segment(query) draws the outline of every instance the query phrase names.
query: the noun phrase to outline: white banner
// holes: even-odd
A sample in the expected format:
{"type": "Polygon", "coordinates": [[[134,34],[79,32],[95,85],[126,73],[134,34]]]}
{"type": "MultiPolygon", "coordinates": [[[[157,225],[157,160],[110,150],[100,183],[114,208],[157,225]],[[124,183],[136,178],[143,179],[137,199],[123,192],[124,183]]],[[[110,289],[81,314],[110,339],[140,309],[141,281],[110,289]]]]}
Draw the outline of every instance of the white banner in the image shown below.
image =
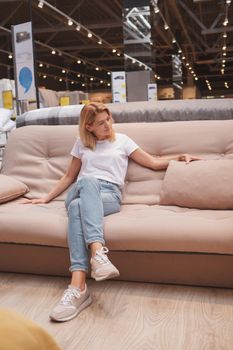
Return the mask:
{"type": "Polygon", "coordinates": [[[148,101],[156,101],[157,99],[157,85],[156,83],[152,83],[147,85],[148,87],[148,101]]]}
{"type": "Polygon", "coordinates": [[[15,71],[15,78],[16,82],[17,96],[18,100],[36,100],[36,94],[34,74],[34,61],[33,52],[32,31],[32,27],[31,22],[27,22],[18,25],[12,26],[13,42],[14,57],[15,71]]]}
{"type": "Polygon", "coordinates": [[[124,71],[119,71],[121,72],[112,72],[111,78],[112,78],[112,96],[113,103],[122,103],[126,102],[126,75],[124,71]]]}

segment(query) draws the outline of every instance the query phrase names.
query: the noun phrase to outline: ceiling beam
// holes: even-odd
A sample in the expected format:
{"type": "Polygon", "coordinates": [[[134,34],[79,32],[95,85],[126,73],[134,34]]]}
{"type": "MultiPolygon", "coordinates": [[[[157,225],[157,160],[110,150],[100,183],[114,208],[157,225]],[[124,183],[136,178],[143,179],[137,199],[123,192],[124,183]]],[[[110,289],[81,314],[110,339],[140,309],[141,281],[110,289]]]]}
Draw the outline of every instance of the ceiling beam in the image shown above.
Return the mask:
{"type": "Polygon", "coordinates": [[[196,16],[184,3],[182,0],[178,0],[179,5],[183,8],[186,12],[196,23],[203,31],[204,29],[205,31],[206,27],[196,16]]]}
{"type": "Polygon", "coordinates": [[[229,26],[231,27],[225,27],[205,29],[201,31],[202,36],[203,35],[207,35],[216,34],[227,32],[232,32],[233,30],[233,26],[229,26]]]}

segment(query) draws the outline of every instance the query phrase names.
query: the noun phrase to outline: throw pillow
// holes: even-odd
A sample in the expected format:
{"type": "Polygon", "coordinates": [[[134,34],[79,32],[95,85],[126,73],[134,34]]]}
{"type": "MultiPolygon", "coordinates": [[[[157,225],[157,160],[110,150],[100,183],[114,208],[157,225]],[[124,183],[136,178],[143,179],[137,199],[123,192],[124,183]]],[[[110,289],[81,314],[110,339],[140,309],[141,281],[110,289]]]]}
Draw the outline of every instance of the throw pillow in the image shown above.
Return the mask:
{"type": "Polygon", "coordinates": [[[183,162],[173,161],[170,162],[165,175],[160,195],[160,204],[167,205],[175,205],[183,207],[205,209],[233,209],[233,160],[229,159],[223,159],[221,160],[206,160],[194,161],[187,164],[183,162]]]}
{"type": "Polygon", "coordinates": [[[29,191],[29,189],[25,184],[14,178],[6,175],[0,174],[0,203],[3,203],[11,200],[23,195],[29,191]]]}

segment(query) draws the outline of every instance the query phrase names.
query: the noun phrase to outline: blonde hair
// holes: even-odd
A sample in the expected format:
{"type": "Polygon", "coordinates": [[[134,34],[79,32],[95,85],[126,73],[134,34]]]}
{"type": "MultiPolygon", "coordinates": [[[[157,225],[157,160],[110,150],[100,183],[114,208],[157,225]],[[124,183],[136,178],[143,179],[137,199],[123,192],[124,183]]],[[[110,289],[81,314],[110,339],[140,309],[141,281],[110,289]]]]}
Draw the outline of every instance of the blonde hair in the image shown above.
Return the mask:
{"type": "MultiPolygon", "coordinates": [[[[80,114],[79,123],[79,132],[80,138],[85,147],[87,147],[93,150],[95,149],[97,140],[95,135],[91,132],[87,130],[86,125],[90,125],[94,123],[97,115],[100,113],[105,111],[109,116],[111,118],[111,122],[114,122],[111,112],[109,110],[104,104],[100,103],[89,103],[83,107],[80,114]]],[[[109,138],[110,142],[115,140],[115,133],[113,129],[112,128],[111,134],[109,138]]]]}

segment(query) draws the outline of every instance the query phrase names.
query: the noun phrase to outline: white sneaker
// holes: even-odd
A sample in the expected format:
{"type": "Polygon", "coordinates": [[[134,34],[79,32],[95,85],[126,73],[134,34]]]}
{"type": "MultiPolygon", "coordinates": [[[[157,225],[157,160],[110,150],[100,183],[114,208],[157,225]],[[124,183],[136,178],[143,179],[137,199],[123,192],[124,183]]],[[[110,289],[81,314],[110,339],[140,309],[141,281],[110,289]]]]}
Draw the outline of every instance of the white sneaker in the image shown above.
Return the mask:
{"type": "Polygon", "coordinates": [[[96,251],[96,256],[92,257],[90,262],[92,271],[91,272],[91,277],[95,279],[96,281],[100,281],[116,277],[120,274],[116,267],[112,264],[106,255],[109,251],[106,247],[102,247],[102,248],[96,251]]]}
{"type": "Polygon", "coordinates": [[[85,289],[82,293],[79,288],[76,288],[70,285],[69,285],[68,289],[65,290],[61,299],[51,312],[49,317],[53,320],[58,321],[67,321],[72,319],[77,316],[80,312],[91,304],[92,300],[90,295],[87,289],[87,287],[85,284],[85,289]]]}

